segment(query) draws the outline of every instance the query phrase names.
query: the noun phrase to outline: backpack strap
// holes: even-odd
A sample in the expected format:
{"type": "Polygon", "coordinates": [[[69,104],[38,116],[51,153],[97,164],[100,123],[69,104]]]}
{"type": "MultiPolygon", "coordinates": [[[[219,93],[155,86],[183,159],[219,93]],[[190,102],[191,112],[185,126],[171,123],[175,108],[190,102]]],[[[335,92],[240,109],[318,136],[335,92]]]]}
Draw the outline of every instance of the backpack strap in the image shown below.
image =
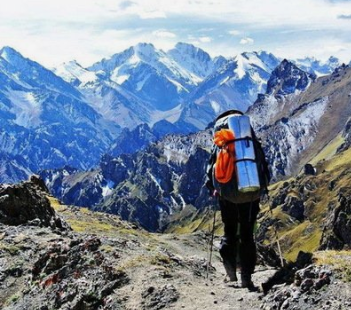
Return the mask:
{"type": "Polygon", "coordinates": [[[233,140],[228,140],[225,145],[239,141],[247,141],[251,140],[251,141],[255,142],[253,138],[248,136],[245,137],[232,139],[233,140]]]}

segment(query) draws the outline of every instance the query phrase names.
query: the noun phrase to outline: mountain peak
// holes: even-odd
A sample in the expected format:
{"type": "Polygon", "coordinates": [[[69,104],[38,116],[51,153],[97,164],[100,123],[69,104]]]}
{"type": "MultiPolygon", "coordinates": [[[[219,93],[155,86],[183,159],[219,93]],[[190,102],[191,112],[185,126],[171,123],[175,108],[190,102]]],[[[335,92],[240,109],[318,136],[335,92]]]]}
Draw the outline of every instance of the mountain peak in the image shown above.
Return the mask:
{"type": "Polygon", "coordinates": [[[257,51],[253,51],[251,52],[244,52],[236,56],[234,59],[238,64],[238,66],[254,66],[263,68],[263,69],[268,72],[272,72],[276,67],[278,63],[279,65],[280,60],[273,55],[264,51],[255,52],[257,51]]]}
{"type": "Polygon", "coordinates": [[[175,48],[189,47],[192,48],[196,49],[198,48],[193,45],[194,44],[183,42],[178,42],[175,46],[175,48]]]}
{"type": "Polygon", "coordinates": [[[78,62],[78,61],[74,59],[75,60],[71,60],[69,61],[64,63],[65,65],[69,65],[74,66],[82,67],[78,62]]]}
{"type": "Polygon", "coordinates": [[[197,47],[192,44],[183,42],[179,42],[175,45],[174,49],[176,49],[180,51],[188,52],[194,52],[196,53],[200,51],[204,53],[206,53],[203,50],[197,47]]]}
{"type": "Polygon", "coordinates": [[[277,74],[278,72],[282,72],[286,71],[290,73],[294,70],[302,71],[301,69],[297,67],[294,63],[284,58],[277,67],[273,70],[272,74],[277,74]]]}
{"type": "Polygon", "coordinates": [[[169,50],[166,54],[170,57],[184,68],[185,68],[197,77],[199,81],[211,74],[223,61],[218,61],[218,65],[214,63],[210,55],[202,49],[195,46],[191,44],[182,42],[178,42],[173,49],[169,50]]]}
{"type": "Polygon", "coordinates": [[[97,81],[98,79],[96,74],[95,73],[84,68],[75,60],[71,60],[71,61],[66,62],[54,69],[54,73],[61,77],[64,80],[69,83],[80,85],[81,82],[84,85],[88,83],[93,83],[97,81]]]}
{"type": "Polygon", "coordinates": [[[11,59],[16,58],[24,58],[20,53],[13,48],[8,46],[4,46],[0,51],[0,56],[9,62],[11,59]]]}
{"type": "Polygon", "coordinates": [[[139,43],[133,47],[135,54],[140,55],[148,56],[156,53],[156,49],[154,45],[150,43],[139,43]]]}
{"type": "Polygon", "coordinates": [[[207,62],[211,61],[211,56],[206,52],[200,48],[193,45],[193,44],[181,42],[178,42],[173,49],[169,50],[167,53],[173,57],[177,53],[181,54],[184,58],[186,55],[193,58],[197,58],[203,61],[207,62]]]}
{"type": "Polygon", "coordinates": [[[339,64],[339,59],[338,58],[334,56],[330,56],[328,59],[327,63],[328,61],[328,63],[339,64]]]}
{"type": "Polygon", "coordinates": [[[274,69],[270,78],[267,84],[267,94],[281,94],[285,95],[294,93],[296,91],[302,91],[306,89],[313,77],[312,75],[307,73],[296,66],[293,62],[283,59],[279,65],[274,69]]]}

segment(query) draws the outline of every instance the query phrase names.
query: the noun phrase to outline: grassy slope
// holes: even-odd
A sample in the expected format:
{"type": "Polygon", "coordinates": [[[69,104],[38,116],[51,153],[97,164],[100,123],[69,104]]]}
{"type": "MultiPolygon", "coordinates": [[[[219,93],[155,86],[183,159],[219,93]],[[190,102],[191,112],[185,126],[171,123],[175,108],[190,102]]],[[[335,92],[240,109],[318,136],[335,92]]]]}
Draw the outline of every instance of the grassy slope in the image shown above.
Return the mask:
{"type": "Polygon", "coordinates": [[[95,234],[101,236],[113,237],[117,235],[136,235],[145,236],[149,234],[141,229],[133,229],[133,225],[121,220],[118,216],[111,215],[109,214],[91,211],[87,208],[75,207],[70,207],[63,205],[55,198],[51,196],[48,196],[51,204],[55,211],[62,215],[67,222],[75,232],[82,233],[95,234]]]}

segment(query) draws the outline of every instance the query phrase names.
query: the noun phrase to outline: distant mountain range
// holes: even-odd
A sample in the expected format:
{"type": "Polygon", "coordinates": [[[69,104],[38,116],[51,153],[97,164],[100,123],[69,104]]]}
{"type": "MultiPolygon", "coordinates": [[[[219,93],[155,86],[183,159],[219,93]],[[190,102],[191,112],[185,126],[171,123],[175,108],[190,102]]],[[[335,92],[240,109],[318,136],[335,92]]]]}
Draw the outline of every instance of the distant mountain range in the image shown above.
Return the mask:
{"type": "MultiPolygon", "coordinates": [[[[146,148],[133,153],[130,149],[115,149],[113,156],[107,155],[103,157],[98,168],[88,172],[71,171],[67,168],[63,170],[47,171],[42,174],[51,191],[65,203],[90,207],[94,209],[121,215],[125,219],[135,221],[149,230],[156,230],[163,227],[179,213],[186,214],[192,209],[201,209],[211,203],[204,185],[204,174],[212,141],[211,129],[188,135],[170,135],[161,139],[155,137],[148,126],[140,126],[120,136],[119,145],[126,146],[131,136],[146,148]],[[154,141],[148,148],[146,141],[154,141]]],[[[350,145],[351,89],[351,68],[344,65],[334,70],[332,74],[318,78],[314,75],[301,70],[292,62],[283,60],[273,71],[268,81],[265,94],[261,94],[248,111],[257,134],[261,138],[274,180],[277,180],[298,174],[307,162],[315,164],[331,157],[341,150],[347,149],[350,145]]]]}
{"type": "MultiPolygon", "coordinates": [[[[244,53],[228,60],[221,56],[213,58],[206,52],[190,44],[178,43],[174,48],[167,52],[157,49],[151,44],[141,43],[94,64],[85,69],[74,60],[50,71],[39,64],[24,57],[9,46],[0,50],[0,154],[0,182],[14,182],[24,179],[31,173],[44,169],[55,169],[67,165],[83,170],[96,166],[103,154],[117,155],[139,149],[169,133],[184,133],[195,132],[205,128],[215,115],[225,110],[234,108],[246,111],[256,99],[258,94],[266,91],[267,84],[272,72],[281,61],[273,55],[265,52],[244,53]],[[128,143],[121,144],[136,127],[141,128],[141,136],[148,127],[150,134],[128,143]]],[[[314,75],[325,74],[334,70],[339,64],[337,59],[332,58],[326,64],[315,60],[307,59],[295,61],[314,75]]]]}
{"type": "Polygon", "coordinates": [[[66,164],[82,169],[89,168],[97,163],[99,155],[107,150],[121,130],[119,125],[106,119],[88,104],[79,90],[56,75],[51,71],[46,69],[37,63],[25,58],[13,49],[6,47],[0,50],[0,152],[3,154],[0,159],[0,182],[17,181],[40,169],[58,168],[66,164]]]}

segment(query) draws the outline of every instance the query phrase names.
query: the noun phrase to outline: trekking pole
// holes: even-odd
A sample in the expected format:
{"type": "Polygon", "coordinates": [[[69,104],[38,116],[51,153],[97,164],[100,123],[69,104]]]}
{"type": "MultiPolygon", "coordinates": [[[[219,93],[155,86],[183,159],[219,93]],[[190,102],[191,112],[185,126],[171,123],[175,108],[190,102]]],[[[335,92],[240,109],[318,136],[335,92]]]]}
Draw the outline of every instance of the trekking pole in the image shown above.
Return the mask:
{"type": "Polygon", "coordinates": [[[212,228],[210,241],[208,245],[208,256],[206,270],[206,278],[208,281],[209,274],[209,270],[211,263],[212,259],[213,247],[214,236],[215,230],[216,212],[216,208],[214,211],[213,222],[212,228]]]}
{"type": "MultiPolygon", "coordinates": [[[[279,240],[278,233],[276,226],[276,222],[274,220],[272,227],[273,225],[274,234],[276,241],[278,249],[279,256],[281,265],[281,267],[284,267],[284,262],[281,249],[279,240]]],[[[273,218],[273,210],[270,204],[270,207],[269,207],[272,218],[273,218]]],[[[268,198],[269,200],[269,197],[268,198]]]]}

